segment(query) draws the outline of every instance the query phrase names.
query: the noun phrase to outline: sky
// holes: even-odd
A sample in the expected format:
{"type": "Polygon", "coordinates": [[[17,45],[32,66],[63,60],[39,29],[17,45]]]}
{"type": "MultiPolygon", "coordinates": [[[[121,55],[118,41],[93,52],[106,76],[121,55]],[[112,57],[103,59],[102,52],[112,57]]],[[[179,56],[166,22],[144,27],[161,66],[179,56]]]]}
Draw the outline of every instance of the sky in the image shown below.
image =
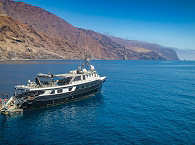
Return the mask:
{"type": "Polygon", "coordinates": [[[109,35],[111,35],[131,40],[139,40],[153,43],[157,43],[161,45],[166,46],[173,47],[181,49],[195,49],[195,0],[19,0],[30,4],[40,7],[49,11],[62,18],[69,23],[77,27],[94,30],[94,31],[109,35]]]}

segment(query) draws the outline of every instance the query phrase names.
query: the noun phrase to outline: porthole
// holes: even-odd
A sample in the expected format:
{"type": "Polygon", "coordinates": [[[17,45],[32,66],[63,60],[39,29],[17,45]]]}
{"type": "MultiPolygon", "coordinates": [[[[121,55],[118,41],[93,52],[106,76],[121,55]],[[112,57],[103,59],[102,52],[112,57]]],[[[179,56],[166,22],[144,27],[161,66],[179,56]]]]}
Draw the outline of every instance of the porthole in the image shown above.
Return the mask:
{"type": "Polygon", "coordinates": [[[69,91],[71,91],[73,87],[69,87],[69,89],[68,87],[69,91]]]}
{"type": "Polygon", "coordinates": [[[51,90],[50,94],[55,94],[55,90],[51,90]]]}

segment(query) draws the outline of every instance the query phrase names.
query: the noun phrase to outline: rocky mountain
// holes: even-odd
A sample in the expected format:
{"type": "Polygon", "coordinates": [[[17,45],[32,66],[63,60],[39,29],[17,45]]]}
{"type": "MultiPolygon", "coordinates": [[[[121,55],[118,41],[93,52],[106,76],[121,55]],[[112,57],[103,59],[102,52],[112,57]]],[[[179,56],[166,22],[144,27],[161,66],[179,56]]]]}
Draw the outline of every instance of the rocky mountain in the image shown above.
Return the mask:
{"type": "Polygon", "coordinates": [[[176,52],[180,60],[195,60],[195,50],[187,49],[175,49],[176,52]]]}
{"type": "Polygon", "coordinates": [[[142,53],[145,59],[152,57],[153,54],[154,59],[155,59],[157,55],[159,58],[156,59],[176,60],[178,59],[178,57],[174,49],[172,48],[166,47],[156,44],[141,41],[133,40],[127,40],[111,36],[110,36],[112,40],[116,42],[121,45],[126,46],[124,47],[128,50],[131,50],[138,53],[142,53]]]}
{"type": "Polygon", "coordinates": [[[48,58],[52,57],[53,58],[63,58],[58,51],[57,49],[55,52],[55,43],[58,43],[58,46],[62,45],[63,48],[65,46],[61,42],[52,38],[49,38],[48,36],[38,32],[31,27],[25,24],[23,24],[15,20],[8,16],[0,16],[0,59],[13,59],[11,58],[18,59],[23,59],[48,58]],[[51,52],[51,50],[47,50],[47,48],[51,48],[49,47],[53,48],[51,52]]]}
{"type": "Polygon", "coordinates": [[[178,59],[175,51],[169,48],[163,47],[159,45],[136,41],[122,39],[104,35],[93,31],[75,27],[68,23],[64,20],[49,12],[37,7],[21,2],[17,2],[9,0],[0,0],[0,59],[80,59],[83,57],[83,53],[84,49],[88,52],[92,59],[136,59],[173,60],[178,59]]]}

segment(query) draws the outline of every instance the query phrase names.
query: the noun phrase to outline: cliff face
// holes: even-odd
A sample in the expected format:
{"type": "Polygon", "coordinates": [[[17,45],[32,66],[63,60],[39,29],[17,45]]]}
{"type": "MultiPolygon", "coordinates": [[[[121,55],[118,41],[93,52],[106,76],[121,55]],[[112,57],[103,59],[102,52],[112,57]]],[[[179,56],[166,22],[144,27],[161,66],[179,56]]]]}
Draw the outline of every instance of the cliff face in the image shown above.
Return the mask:
{"type": "Polygon", "coordinates": [[[111,36],[110,37],[111,39],[121,45],[126,46],[124,47],[128,50],[131,50],[140,54],[147,59],[148,57],[152,59],[158,59],[173,60],[177,60],[178,58],[178,57],[175,51],[171,48],[166,47],[156,44],[150,43],[134,40],[126,40],[119,38],[111,36]]]}
{"type": "Polygon", "coordinates": [[[180,60],[193,60],[194,62],[195,58],[195,50],[185,49],[176,49],[175,47],[175,51],[176,51],[178,56],[180,60]]]}
{"type": "Polygon", "coordinates": [[[8,0],[0,0],[0,59],[27,59],[25,58],[34,59],[56,58],[71,59],[81,59],[84,49],[86,49],[93,59],[157,59],[170,60],[177,59],[176,53],[171,49],[162,47],[158,45],[152,44],[147,43],[147,45],[142,42],[135,42],[112,37],[100,34],[96,32],[75,27],[68,23],[62,19],[38,7],[33,6],[20,2],[16,2],[8,0]]]}
{"type": "MultiPolygon", "coordinates": [[[[0,59],[41,59],[39,58],[45,59],[50,58],[54,59],[65,58],[60,52],[64,50],[69,47],[67,43],[65,46],[65,42],[60,41],[56,39],[48,37],[48,36],[36,31],[35,29],[30,26],[21,23],[15,20],[8,16],[0,16],[0,59]],[[61,47],[61,49],[60,50],[56,49],[55,46],[61,47]],[[48,49],[51,48],[53,49],[48,49]]],[[[78,54],[73,52],[71,57],[73,57],[78,54]]],[[[72,58],[68,58],[66,59],[70,59],[72,58]]]]}

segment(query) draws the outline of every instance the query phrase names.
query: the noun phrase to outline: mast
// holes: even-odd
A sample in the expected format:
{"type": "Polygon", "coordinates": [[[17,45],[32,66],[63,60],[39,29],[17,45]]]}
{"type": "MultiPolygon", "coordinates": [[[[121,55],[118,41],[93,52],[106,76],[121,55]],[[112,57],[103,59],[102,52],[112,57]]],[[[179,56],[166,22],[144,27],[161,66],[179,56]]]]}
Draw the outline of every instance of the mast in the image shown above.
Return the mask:
{"type": "Polygon", "coordinates": [[[89,58],[86,48],[84,48],[83,57],[83,64],[82,62],[81,67],[82,69],[86,67],[89,67],[90,65],[89,60],[90,62],[89,58]]]}

